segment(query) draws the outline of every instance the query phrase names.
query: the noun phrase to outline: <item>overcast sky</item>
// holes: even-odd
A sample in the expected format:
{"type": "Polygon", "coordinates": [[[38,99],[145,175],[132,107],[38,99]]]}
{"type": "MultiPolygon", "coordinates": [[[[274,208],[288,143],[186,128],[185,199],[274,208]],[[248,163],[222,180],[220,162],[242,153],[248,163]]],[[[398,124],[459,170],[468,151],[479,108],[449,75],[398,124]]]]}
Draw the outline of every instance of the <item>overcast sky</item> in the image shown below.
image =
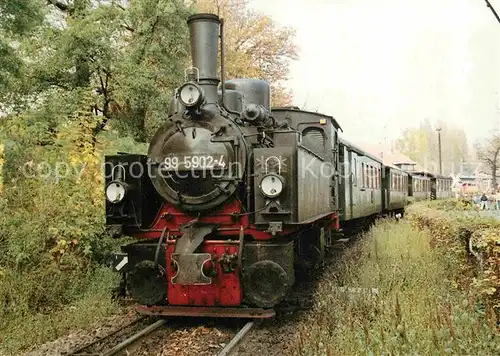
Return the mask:
{"type": "MultiPolygon", "coordinates": [[[[500,127],[500,26],[483,0],[250,0],[252,7],[270,16],[281,24],[293,27],[296,31],[296,42],[300,50],[300,59],[293,63],[289,84],[294,93],[294,103],[300,107],[329,114],[337,118],[347,138],[361,142],[377,144],[398,137],[403,128],[417,124],[426,117],[433,123],[439,118],[448,122],[454,122],[465,129],[471,143],[500,127]]],[[[490,0],[494,7],[500,13],[500,0],[490,0]]]]}

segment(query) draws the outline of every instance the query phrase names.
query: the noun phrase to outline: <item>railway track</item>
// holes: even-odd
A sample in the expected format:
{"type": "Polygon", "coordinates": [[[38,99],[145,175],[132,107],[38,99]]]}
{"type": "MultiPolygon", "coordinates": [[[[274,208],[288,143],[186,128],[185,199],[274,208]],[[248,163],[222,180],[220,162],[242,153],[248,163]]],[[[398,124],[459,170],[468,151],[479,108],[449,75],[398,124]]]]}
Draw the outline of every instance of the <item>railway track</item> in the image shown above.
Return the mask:
{"type": "Polygon", "coordinates": [[[73,356],[111,356],[116,355],[145,336],[167,323],[165,319],[158,320],[153,323],[148,322],[151,318],[146,316],[142,316],[118,329],[71,352],[66,355],[73,356]]]}
{"type": "Polygon", "coordinates": [[[217,355],[218,356],[227,356],[231,354],[231,353],[235,348],[247,334],[254,325],[255,325],[254,322],[248,322],[241,328],[229,342],[217,355]]]}
{"type": "MultiPolygon", "coordinates": [[[[132,355],[141,348],[141,344],[145,338],[159,328],[167,324],[167,320],[162,319],[152,322],[151,317],[142,316],[120,328],[102,337],[84,345],[75,350],[65,354],[71,356],[104,356],[127,355],[132,355]]],[[[235,329],[238,330],[217,355],[220,356],[228,356],[241,342],[251,329],[255,326],[256,322],[248,322],[241,328],[235,329]]],[[[162,349],[167,348],[170,342],[169,338],[165,338],[158,343],[157,347],[149,348],[149,350],[160,354],[162,349]]],[[[173,325],[168,324],[173,330],[167,330],[167,333],[162,336],[171,335],[176,327],[183,328],[174,321],[173,325]]],[[[194,328],[201,326],[195,322],[196,326],[189,327],[194,328]]],[[[196,336],[193,342],[196,343],[196,336]]]]}

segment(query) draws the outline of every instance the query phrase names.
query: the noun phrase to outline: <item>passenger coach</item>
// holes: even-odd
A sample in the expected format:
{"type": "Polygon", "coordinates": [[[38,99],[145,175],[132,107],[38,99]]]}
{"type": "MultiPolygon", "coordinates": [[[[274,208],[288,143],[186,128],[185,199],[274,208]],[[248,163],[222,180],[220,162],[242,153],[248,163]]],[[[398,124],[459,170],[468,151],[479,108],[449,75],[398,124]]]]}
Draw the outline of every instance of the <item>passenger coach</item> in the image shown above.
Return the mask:
{"type": "Polygon", "coordinates": [[[339,199],[340,221],[345,221],[358,219],[381,213],[382,211],[382,177],[383,165],[381,160],[342,138],[339,141],[340,183],[340,194],[339,199]]]}

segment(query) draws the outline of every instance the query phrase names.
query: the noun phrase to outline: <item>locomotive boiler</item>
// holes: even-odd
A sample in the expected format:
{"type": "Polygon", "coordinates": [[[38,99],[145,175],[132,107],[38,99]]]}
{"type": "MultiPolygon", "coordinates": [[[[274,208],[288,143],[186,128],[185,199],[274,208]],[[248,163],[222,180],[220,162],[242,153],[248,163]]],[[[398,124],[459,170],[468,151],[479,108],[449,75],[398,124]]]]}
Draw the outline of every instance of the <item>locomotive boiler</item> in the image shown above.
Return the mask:
{"type": "Polygon", "coordinates": [[[272,108],[270,85],[264,80],[243,78],[224,81],[223,21],[213,14],[195,14],[188,19],[191,46],[192,66],[186,69],[185,82],[174,91],[169,112],[165,114],[165,121],[151,140],[147,155],[121,154],[106,157],[106,219],[109,229],[115,237],[125,236],[134,237],[136,241],[122,247],[122,253],[116,255],[116,269],[124,273],[128,292],[140,305],[140,312],[166,315],[191,315],[266,317],[274,315],[273,308],[284,300],[295,282],[295,271],[298,266],[311,264],[322,258],[335,230],[339,229],[337,168],[338,160],[338,124],[333,117],[300,110],[294,107],[272,108]],[[221,60],[219,77],[219,51],[221,60]]]}

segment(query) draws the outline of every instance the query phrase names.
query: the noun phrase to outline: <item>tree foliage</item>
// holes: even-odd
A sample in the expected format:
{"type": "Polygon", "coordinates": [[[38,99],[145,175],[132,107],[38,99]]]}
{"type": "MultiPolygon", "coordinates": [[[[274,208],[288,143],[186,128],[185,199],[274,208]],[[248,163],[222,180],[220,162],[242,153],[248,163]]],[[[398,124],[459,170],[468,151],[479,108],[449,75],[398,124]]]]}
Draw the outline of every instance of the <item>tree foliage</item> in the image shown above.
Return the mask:
{"type": "MultiPolygon", "coordinates": [[[[94,279],[111,251],[124,241],[112,241],[105,233],[105,225],[102,164],[104,155],[123,151],[145,153],[149,139],[166,118],[173,89],[183,83],[185,68],[189,66],[189,39],[186,19],[195,10],[180,0],[1,0],[0,6],[0,209],[0,299],[4,308],[0,308],[0,335],[10,325],[13,335],[21,317],[33,315],[45,320],[42,314],[79,301],[88,290],[87,282],[94,279]]],[[[228,51],[227,67],[231,77],[253,75],[278,82],[285,79],[287,71],[286,57],[293,53],[286,30],[281,30],[267,18],[239,9],[228,17],[227,35],[231,43],[240,43],[242,51],[228,51]],[[266,45],[278,48],[266,53],[266,45]],[[255,34],[256,43],[252,37],[243,38],[247,34],[255,34]],[[239,24],[244,24],[249,33],[239,28],[239,24]],[[276,32],[268,38],[268,31],[276,32]]],[[[96,287],[109,297],[107,284],[96,287]]],[[[28,337],[20,341],[25,346],[33,342],[28,337]]],[[[103,278],[104,283],[110,283],[113,278],[103,278]]]]}
{"type": "Polygon", "coordinates": [[[19,76],[22,63],[21,59],[17,55],[15,46],[15,42],[30,34],[43,21],[43,8],[39,0],[27,0],[23,1],[13,0],[2,0],[0,3],[0,92],[6,90],[12,79],[19,76]]]}
{"type": "Polygon", "coordinates": [[[443,174],[457,173],[461,168],[461,164],[468,158],[468,147],[466,135],[463,129],[444,122],[440,122],[434,127],[425,119],[418,127],[405,129],[400,138],[396,140],[396,149],[410,158],[426,169],[435,172],[439,172],[439,152],[438,133],[436,128],[440,128],[442,160],[442,164],[443,174]]]}
{"type": "Polygon", "coordinates": [[[283,86],[288,77],[290,60],[297,59],[297,48],[293,41],[295,34],[292,29],[280,26],[269,17],[250,10],[246,7],[247,1],[243,0],[223,0],[219,1],[203,0],[196,0],[193,5],[199,12],[209,12],[218,14],[224,21],[226,64],[226,74],[228,79],[247,77],[261,78],[270,82],[272,86],[272,102],[273,106],[291,105],[292,94],[283,86]]]}

